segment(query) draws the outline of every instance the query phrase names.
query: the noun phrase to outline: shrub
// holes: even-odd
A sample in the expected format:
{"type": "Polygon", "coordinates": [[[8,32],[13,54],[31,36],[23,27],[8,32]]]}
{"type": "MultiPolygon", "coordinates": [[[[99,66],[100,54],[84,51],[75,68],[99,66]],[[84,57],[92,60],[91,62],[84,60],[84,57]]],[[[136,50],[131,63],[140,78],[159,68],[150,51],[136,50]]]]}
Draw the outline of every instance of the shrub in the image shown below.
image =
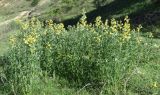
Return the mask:
{"type": "Polygon", "coordinates": [[[31,6],[36,6],[40,0],[33,0],[31,4],[31,6]]]}
{"type": "Polygon", "coordinates": [[[30,21],[25,23],[19,22],[21,27],[17,35],[10,38],[11,44],[12,42],[9,57],[10,64],[7,67],[6,71],[7,75],[7,79],[9,80],[10,88],[16,92],[21,91],[21,94],[29,93],[32,88],[31,84],[32,85],[40,80],[40,77],[43,77],[43,72],[47,72],[47,75],[52,76],[54,73],[62,78],[69,80],[70,84],[76,87],[81,87],[85,85],[90,84],[92,88],[101,89],[100,92],[109,95],[115,94],[119,95],[123,94],[127,94],[129,85],[129,80],[131,76],[135,73],[138,67],[146,63],[151,59],[149,55],[151,50],[150,43],[140,37],[140,33],[141,25],[135,29],[131,29],[128,17],[125,18],[123,22],[112,19],[109,26],[107,19],[105,23],[101,22],[101,17],[97,17],[94,24],[87,24],[85,14],[83,16],[77,24],[77,25],[65,29],[63,23],[57,24],[53,23],[51,19],[48,22],[46,28],[43,28],[43,26],[38,20],[34,18],[30,21]]]}

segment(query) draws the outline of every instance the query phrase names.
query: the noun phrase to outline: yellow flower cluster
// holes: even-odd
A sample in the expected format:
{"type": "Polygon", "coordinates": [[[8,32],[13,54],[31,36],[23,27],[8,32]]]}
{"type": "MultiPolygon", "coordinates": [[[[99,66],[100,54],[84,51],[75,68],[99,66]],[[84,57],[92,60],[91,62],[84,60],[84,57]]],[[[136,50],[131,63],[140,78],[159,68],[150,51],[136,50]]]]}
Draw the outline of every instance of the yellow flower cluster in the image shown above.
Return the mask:
{"type": "Polygon", "coordinates": [[[16,42],[16,37],[12,36],[11,36],[9,40],[12,46],[14,46],[16,42]]]}
{"type": "Polygon", "coordinates": [[[127,40],[127,41],[131,38],[131,34],[128,32],[123,32],[123,40],[127,40]]]}
{"type": "Polygon", "coordinates": [[[83,15],[78,23],[78,25],[82,26],[86,26],[87,24],[86,18],[87,19],[86,15],[83,15]]]}
{"type": "Polygon", "coordinates": [[[31,47],[36,41],[37,37],[37,35],[35,34],[32,34],[28,35],[23,39],[25,44],[26,44],[31,47]]]}
{"type": "Polygon", "coordinates": [[[132,31],[134,30],[131,30],[130,20],[128,16],[127,15],[124,19],[124,23],[121,22],[123,21],[116,21],[116,19],[111,19],[110,25],[108,24],[108,20],[105,21],[105,23],[103,23],[100,16],[97,17],[95,21],[95,24],[87,24],[85,13],[80,20],[80,22],[78,22],[77,27],[81,26],[80,28],[81,30],[84,26],[86,28],[84,29],[89,29],[89,30],[94,32],[95,34],[96,32],[96,28],[92,28],[95,26],[99,28],[102,28],[103,31],[105,31],[105,34],[110,35],[117,35],[118,37],[118,34],[120,38],[120,42],[128,41],[131,37],[131,33],[132,35],[131,31],[136,32],[134,31],[138,31],[137,43],[140,43],[142,40],[139,35],[139,33],[142,27],[141,25],[138,26],[136,30],[132,31]]]}
{"type": "Polygon", "coordinates": [[[27,22],[26,24],[22,24],[22,28],[23,30],[27,30],[29,28],[29,24],[27,22]]]}
{"type": "MultiPolygon", "coordinates": [[[[95,21],[95,24],[87,24],[86,18],[87,19],[86,15],[84,14],[80,20],[77,24],[77,29],[83,29],[91,31],[89,32],[94,32],[96,36],[97,35],[94,39],[97,43],[100,43],[101,41],[101,36],[107,35],[105,36],[111,35],[109,36],[118,37],[119,40],[120,38],[119,42],[123,42],[128,41],[131,37],[131,25],[130,25],[128,16],[125,17],[124,22],[124,23],[116,21],[116,19],[111,19],[110,25],[109,23],[108,25],[108,20],[105,21],[105,23],[103,23],[100,16],[97,17],[95,21]],[[100,31],[99,30],[103,32],[101,33],[97,32],[100,31]]],[[[27,28],[30,27],[30,24],[34,26],[34,25],[37,27],[32,27],[30,31],[32,32],[28,34],[23,38],[24,43],[31,47],[37,40],[38,37],[36,33],[37,29],[40,29],[38,28],[39,22],[34,18],[28,23],[24,23],[24,24],[19,21],[16,22],[19,23],[20,23],[22,27],[23,30],[29,29],[27,28]]],[[[60,34],[65,30],[64,25],[63,23],[57,24],[53,23],[53,21],[52,20],[48,20],[47,23],[49,27],[45,29],[43,34],[46,35],[49,33],[47,29],[51,30],[51,32],[56,34],[58,35],[60,34]]],[[[139,34],[139,32],[142,27],[140,24],[135,31],[138,31],[139,34]]],[[[138,43],[139,43],[143,40],[139,37],[136,38],[137,42],[138,43]]],[[[51,49],[51,45],[48,43],[46,43],[46,48],[47,48],[51,49]]],[[[10,40],[13,44],[14,43],[16,39],[15,38],[11,38],[10,40]]],[[[151,34],[150,36],[152,36],[151,34]]]]}
{"type": "Polygon", "coordinates": [[[52,27],[53,25],[53,21],[50,19],[51,20],[47,21],[49,27],[52,27]]]}
{"type": "Polygon", "coordinates": [[[100,26],[103,24],[100,16],[98,16],[95,21],[95,26],[99,27],[100,26]]]}
{"type": "Polygon", "coordinates": [[[131,26],[130,25],[128,16],[126,16],[124,20],[124,24],[122,29],[123,31],[123,40],[128,40],[132,37],[129,36],[131,36],[130,31],[131,33],[131,26]]]}
{"type": "Polygon", "coordinates": [[[109,28],[111,28],[113,32],[117,32],[118,30],[116,29],[118,29],[117,25],[118,25],[116,20],[115,19],[111,19],[111,27],[109,28]]]}
{"type": "Polygon", "coordinates": [[[58,35],[63,31],[65,30],[64,25],[65,24],[61,23],[59,24],[54,24],[53,27],[53,31],[58,35]]]}
{"type": "Polygon", "coordinates": [[[31,19],[29,23],[31,27],[33,27],[37,26],[40,22],[34,17],[32,18],[31,19]]]}
{"type": "MultiPolygon", "coordinates": [[[[65,24],[61,23],[57,24],[52,21],[54,20],[50,20],[46,21],[49,28],[50,29],[56,34],[58,35],[63,31],[65,30],[64,25],[65,24]]],[[[44,32],[45,36],[47,33],[45,30],[44,32]]]]}
{"type": "Polygon", "coordinates": [[[128,32],[132,31],[131,30],[131,29],[128,16],[126,16],[124,20],[124,22],[125,22],[123,27],[123,31],[128,32]]]}

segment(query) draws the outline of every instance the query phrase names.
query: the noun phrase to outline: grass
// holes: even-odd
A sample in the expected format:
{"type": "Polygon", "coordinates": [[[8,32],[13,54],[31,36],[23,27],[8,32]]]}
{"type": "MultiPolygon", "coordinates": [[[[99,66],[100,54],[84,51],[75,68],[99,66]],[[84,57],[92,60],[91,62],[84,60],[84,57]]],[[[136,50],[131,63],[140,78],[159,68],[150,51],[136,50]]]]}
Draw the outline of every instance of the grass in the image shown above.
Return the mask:
{"type": "Polygon", "coordinates": [[[11,22],[7,24],[1,25],[0,34],[0,55],[1,55],[5,54],[8,50],[9,46],[9,39],[11,35],[13,35],[17,28],[17,26],[16,26],[14,21],[11,22]]]}
{"type": "Polygon", "coordinates": [[[1,20],[0,18],[0,22],[2,22],[6,20],[8,20],[15,17],[16,15],[17,17],[17,13],[18,13],[25,10],[31,9],[32,8],[28,6],[30,6],[30,2],[28,2],[24,0],[19,0],[18,2],[14,0],[6,0],[1,3],[8,4],[5,8],[5,6],[0,6],[1,7],[0,10],[0,14],[1,12],[0,16],[1,20]]]}
{"type": "Polygon", "coordinates": [[[6,51],[7,53],[8,48],[8,45],[6,39],[2,40],[1,39],[0,45],[1,43],[0,50],[1,50],[0,54],[2,57],[3,53],[4,55],[6,51]]]}
{"type": "Polygon", "coordinates": [[[17,0],[19,1],[11,0],[3,0],[2,4],[7,4],[6,8],[5,6],[0,6],[1,7],[0,10],[0,23],[3,25],[0,26],[0,55],[3,55],[6,51],[7,53],[8,45],[8,39],[9,35],[13,34],[10,32],[13,32],[15,29],[14,23],[12,21],[6,24],[3,24],[1,23],[3,23],[8,20],[10,20],[16,17],[19,12],[29,9],[32,9],[29,6],[30,4],[31,3],[24,0],[17,0]]]}

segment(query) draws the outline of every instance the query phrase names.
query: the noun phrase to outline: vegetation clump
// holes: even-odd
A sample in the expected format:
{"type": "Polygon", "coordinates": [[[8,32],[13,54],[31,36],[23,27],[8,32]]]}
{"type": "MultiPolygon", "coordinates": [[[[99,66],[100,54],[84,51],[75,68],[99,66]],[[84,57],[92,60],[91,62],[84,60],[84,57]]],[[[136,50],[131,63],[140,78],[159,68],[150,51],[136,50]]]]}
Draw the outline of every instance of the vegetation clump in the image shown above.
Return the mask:
{"type": "Polygon", "coordinates": [[[31,6],[36,6],[39,2],[41,0],[25,0],[28,1],[32,1],[31,4],[31,6]]]}
{"type": "MultiPolygon", "coordinates": [[[[40,21],[34,18],[30,21],[24,23],[19,21],[18,21],[20,28],[16,35],[10,38],[11,48],[8,56],[9,60],[9,64],[5,65],[5,70],[6,78],[8,82],[7,86],[9,87],[8,91],[12,91],[16,94],[30,94],[35,89],[33,85],[37,85],[41,83],[42,79],[41,78],[46,76],[51,77],[57,76],[68,81],[70,85],[75,87],[80,88],[89,84],[91,89],[99,89],[98,93],[106,95],[127,95],[132,91],[136,91],[134,87],[136,88],[138,84],[136,84],[141,78],[145,73],[139,68],[150,61],[153,55],[151,51],[152,49],[151,43],[140,36],[140,30],[142,26],[132,29],[127,16],[125,17],[124,21],[118,21],[112,18],[110,23],[107,19],[103,24],[100,16],[96,18],[95,23],[87,23],[85,14],[83,15],[79,22],[74,26],[70,27],[69,26],[67,30],[62,23],[56,24],[51,20],[47,21],[48,25],[44,28],[40,21]],[[133,77],[137,76],[138,79],[133,77]]],[[[151,89],[150,92],[143,92],[146,93],[156,93],[159,89],[156,81],[152,86],[150,82],[146,82],[148,83],[143,83],[143,87],[138,89],[148,88],[146,89],[151,89]]]]}

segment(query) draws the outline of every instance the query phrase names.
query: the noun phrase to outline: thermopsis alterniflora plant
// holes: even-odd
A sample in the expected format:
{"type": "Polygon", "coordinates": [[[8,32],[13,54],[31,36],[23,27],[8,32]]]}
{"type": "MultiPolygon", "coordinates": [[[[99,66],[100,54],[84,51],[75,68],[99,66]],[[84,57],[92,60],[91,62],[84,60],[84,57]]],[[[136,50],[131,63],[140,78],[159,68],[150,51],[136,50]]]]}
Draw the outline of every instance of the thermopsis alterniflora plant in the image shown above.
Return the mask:
{"type": "Polygon", "coordinates": [[[67,28],[69,29],[64,28],[64,23],[56,24],[51,20],[48,21],[48,25],[44,28],[41,22],[34,18],[27,22],[16,21],[20,27],[16,35],[12,36],[10,40],[11,46],[9,57],[10,64],[6,68],[7,79],[11,90],[15,93],[28,94],[32,89],[33,85],[41,81],[40,77],[44,77],[44,71],[47,76],[51,76],[54,74],[69,81],[71,85],[77,87],[81,87],[89,83],[93,89],[100,89],[98,93],[109,95],[127,95],[130,84],[130,80],[134,74],[142,74],[139,72],[137,72],[137,68],[143,64],[147,63],[150,59],[150,53],[151,48],[149,42],[140,36],[140,29],[143,27],[139,25],[137,28],[133,29],[131,27],[128,16],[125,17],[124,21],[118,21],[112,18],[110,22],[107,20],[103,23],[100,16],[97,17],[94,24],[90,23],[90,24],[87,23],[85,14],[83,15],[79,22],[74,26],[67,28]]]}

